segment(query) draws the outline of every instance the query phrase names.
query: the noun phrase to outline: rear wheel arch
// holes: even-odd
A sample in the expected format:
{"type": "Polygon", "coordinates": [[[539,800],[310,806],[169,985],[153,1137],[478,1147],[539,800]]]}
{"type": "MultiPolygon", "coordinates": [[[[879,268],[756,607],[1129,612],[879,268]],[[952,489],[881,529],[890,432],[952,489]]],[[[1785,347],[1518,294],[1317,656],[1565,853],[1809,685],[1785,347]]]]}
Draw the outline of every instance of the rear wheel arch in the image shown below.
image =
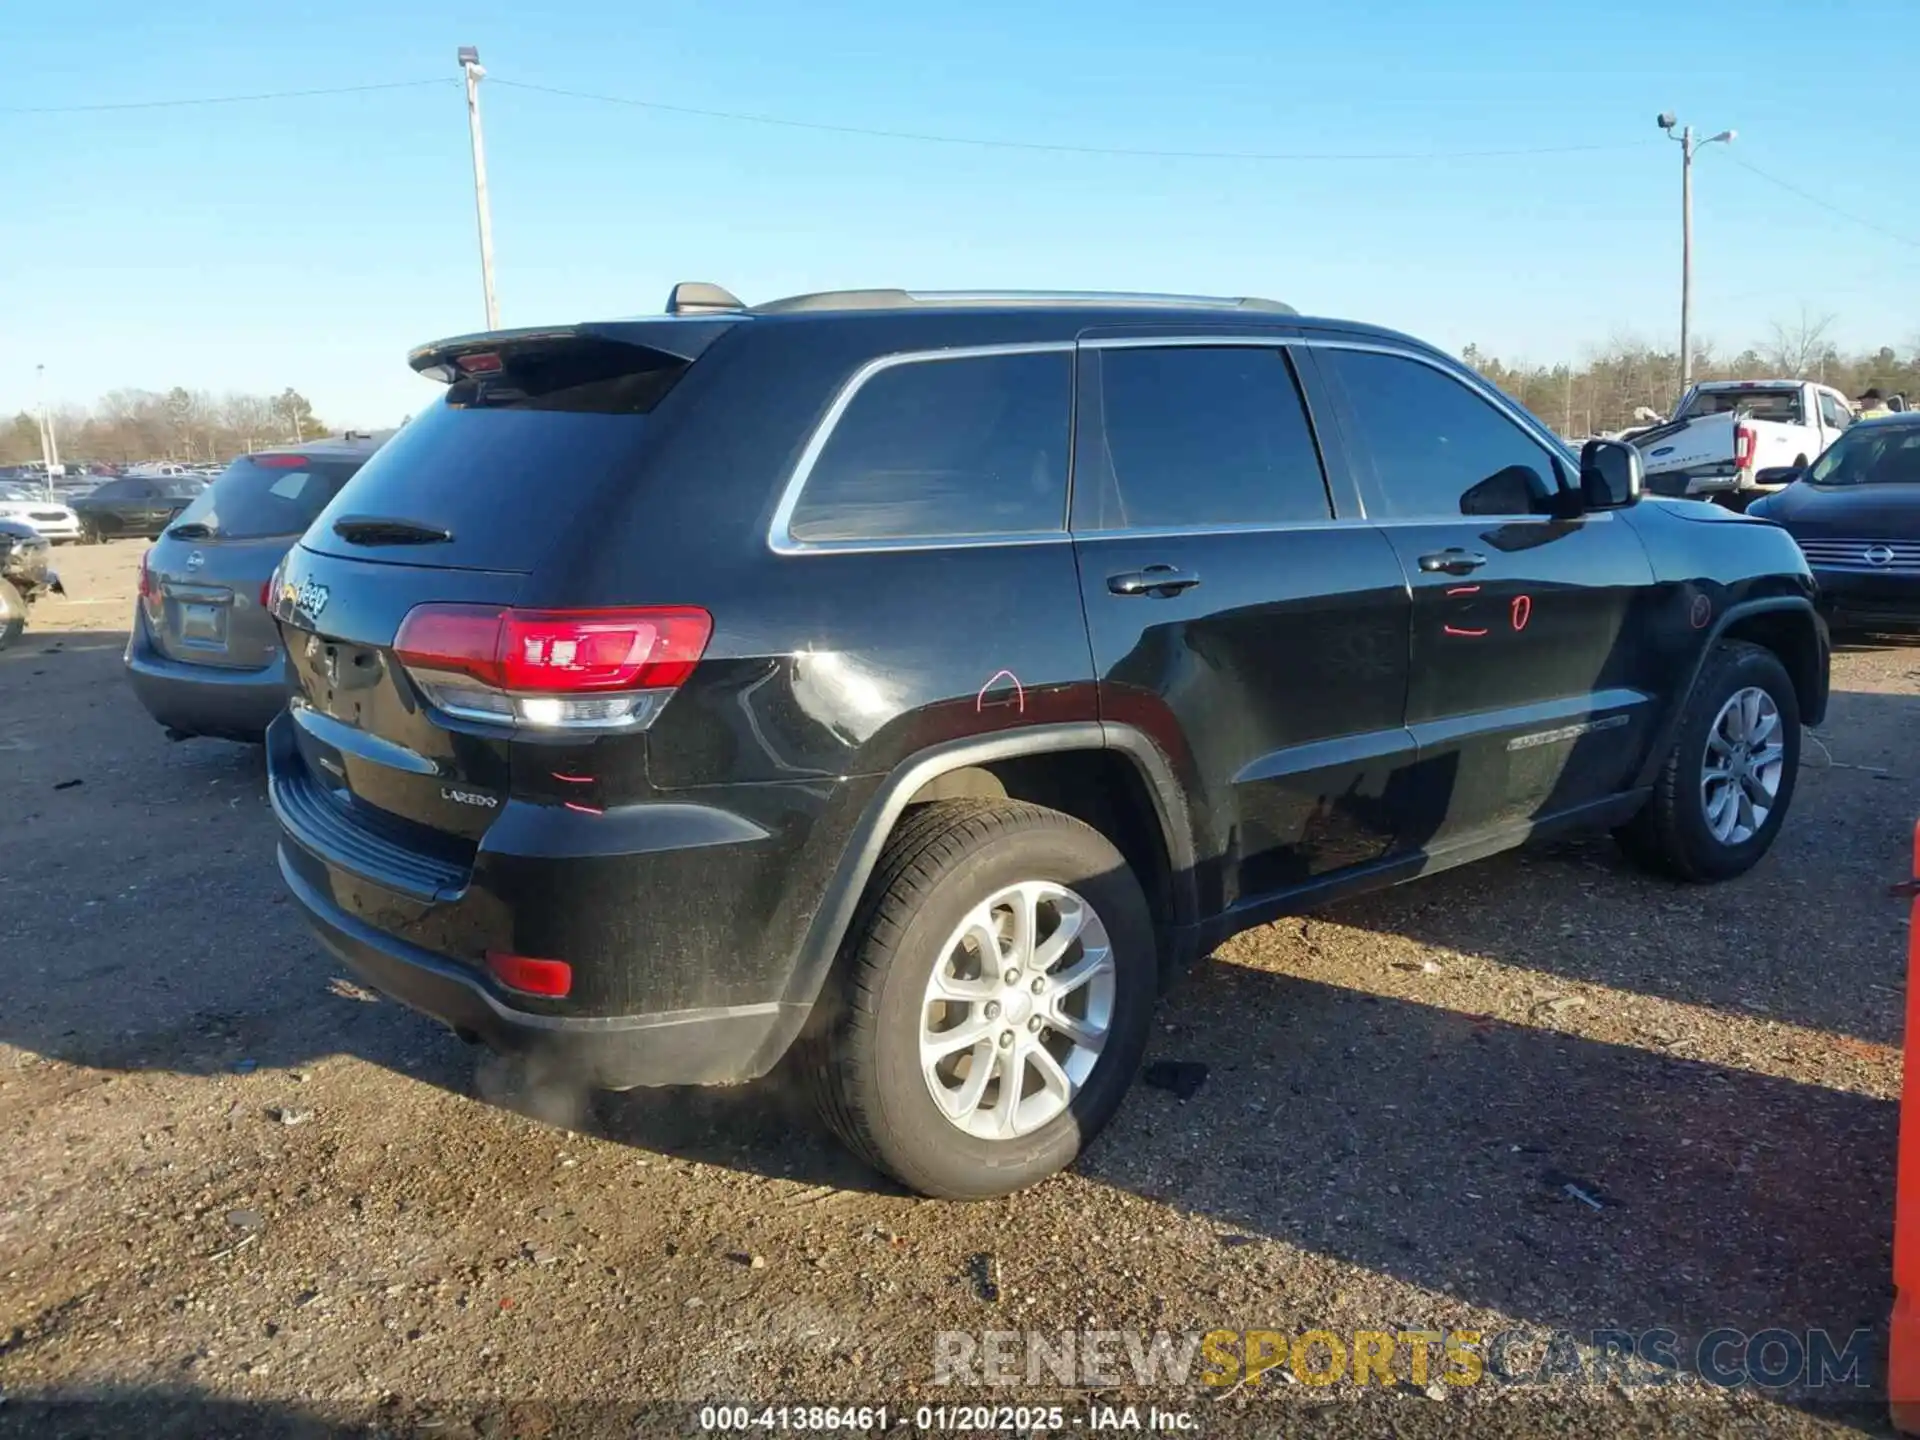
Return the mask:
{"type": "MultiPolygon", "coordinates": [[[[841,860],[802,945],[785,997],[790,1004],[810,1008],[820,995],[887,843],[918,803],[957,798],[1026,800],[1081,819],[1106,835],[1135,869],[1164,938],[1187,933],[1197,919],[1193,839],[1185,800],[1168,759],[1150,739],[1131,727],[1089,721],[1023,728],[936,745],[897,767],[870,802],[846,842],[841,860]],[[1102,817],[1117,833],[1111,833],[1091,816],[1102,817]]],[[[1169,945],[1162,964],[1177,958],[1169,945]]]]}

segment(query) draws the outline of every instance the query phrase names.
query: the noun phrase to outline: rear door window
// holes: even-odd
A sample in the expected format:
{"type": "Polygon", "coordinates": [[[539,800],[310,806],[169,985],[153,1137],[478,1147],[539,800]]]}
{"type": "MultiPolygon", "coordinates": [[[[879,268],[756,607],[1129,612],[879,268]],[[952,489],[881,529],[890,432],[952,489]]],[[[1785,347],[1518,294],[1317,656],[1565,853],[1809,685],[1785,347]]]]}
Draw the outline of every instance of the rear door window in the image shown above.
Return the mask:
{"type": "Polygon", "coordinates": [[[1281,349],[1258,346],[1112,348],[1098,351],[1100,412],[1097,435],[1088,433],[1076,487],[1074,527],[1079,532],[1137,529],[1253,526],[1327,521],[1332,513],[1320,457],[1290,362],[1281,349]]]}
{"type": "Polygon", "coordinates": [[[214,538],[242,539],[299,534],[304,531],[362,463],[359,459],[328,459],[297,455],[242,456],[196,497],[174,524],[203,524],[214,538]]]}
{"type": "Polygon", "coordinates": [[[805,542],[974,538],[1061,531],[1065,524],[1071,417],[1071,354],[1060,351],[917,360],[892,365],[869,376],[842,413],[808,475],[787,527],[792,538],[805,542]]]}

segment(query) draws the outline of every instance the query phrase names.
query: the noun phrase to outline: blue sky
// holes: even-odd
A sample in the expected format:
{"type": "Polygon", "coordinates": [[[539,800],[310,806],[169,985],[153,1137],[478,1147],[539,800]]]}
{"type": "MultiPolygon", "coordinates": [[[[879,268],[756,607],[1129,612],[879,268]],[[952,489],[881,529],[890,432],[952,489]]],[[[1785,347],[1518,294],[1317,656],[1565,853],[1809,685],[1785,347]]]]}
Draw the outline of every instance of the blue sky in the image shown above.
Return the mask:
{"type": "Polygon", "coordinates": [[[67,0],[9,7],[0,22],[0,107],[60,106],[431,79],[439,86],[274,102],[74,114],[0,113],[0,413],[31,403],[36,362],[55,401],[87,402],[113,386],[299,389],[334,423],[390,423],[435,393],[403,365],[409,345],[482,324],[467,135],[453,51],[472,42],[496,79],[832,124],[1103,147],[1344,155],[1608,145],[1582,154],[1284,162],[1110,157],[935,145],[772,127],[580,101],[486,82],[483,91],[502,323],[512,325],[656,311],[674,279],[713,279],[747,298],[854,285],[1162,290],[1265,295],[1520,359],[1560,360],[1623,332],[1668,342],[1677,326],[1679,155],[1652,124],[1659,110],[1741,137],[1696,164],[1696,331],[1735,349],[1802,311],[1831,315],[1846,347],[1920,340],[1920,191],[1907,181],[1920,140],[1912,109],[1911,44],[1875,40],[1914,33],[1912,0],[1829,9],[1765,0],[1729,6],[1488,0],[1373,0],[1365,6],[1271,0],[1177,6],[1128,0],[924,5],[666,0],[402,7],[352,0],[324,4],[67,0]],[[1739,158],[1907,239],[1906,244],[1801,201],[1734,162],[1739,158]]]}

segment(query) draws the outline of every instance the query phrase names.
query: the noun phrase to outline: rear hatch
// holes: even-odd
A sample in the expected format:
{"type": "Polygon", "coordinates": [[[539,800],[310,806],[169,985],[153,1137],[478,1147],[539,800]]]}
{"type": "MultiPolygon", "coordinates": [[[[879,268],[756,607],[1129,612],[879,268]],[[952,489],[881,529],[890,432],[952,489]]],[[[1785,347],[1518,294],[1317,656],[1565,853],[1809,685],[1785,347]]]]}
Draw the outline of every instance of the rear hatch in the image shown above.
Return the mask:
{"type": "Polygon", "coordinates": [[[359,456],[326,457],[290,452],[241,456],[185,509],[147,554],[142,591],[147,627],[156,648],[171,659],[224,668],[258,670],[274,663],[280,655],[279,638],[267,608],[267,585],[276,565],[291,545],[364,462],[359,456]]]}
{"type": "Polygon", "coordinates": [[[540,728],[555,704],[523,702],[510,693],[565,688],[594,654],[594,636],[555,641],[552,631],[513,618],[531,573],[564,537],[590,519],[608,488],[631,484],[649,433],[650,413],[725,322],[708,322],[704,335],[663,321],[590,330],[505,332],[416,351],[415,367],[452,380],[448,397],[404,426],[335,497],[288,556],[273,602],[296,686],[289,724],[303,764],[293,774],[314,793],[294,800],[322,805],[301,824],[345,826],[385,845],[389,871],[404,852],[426,860],[470,864],[475,846],[508,803],[515,734],[540,728]],[[644,343],[657,326],[666,338],[644,343]]]}

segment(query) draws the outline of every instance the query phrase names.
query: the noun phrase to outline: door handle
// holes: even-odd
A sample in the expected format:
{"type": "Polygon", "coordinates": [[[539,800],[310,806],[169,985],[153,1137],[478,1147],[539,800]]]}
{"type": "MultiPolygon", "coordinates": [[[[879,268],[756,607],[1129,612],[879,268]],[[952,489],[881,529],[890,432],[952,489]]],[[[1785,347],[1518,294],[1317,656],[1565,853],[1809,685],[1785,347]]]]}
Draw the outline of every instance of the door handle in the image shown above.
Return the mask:
{"type": "Polygon", "coordinates": [[[1418,562],[1420,570],[1427,573],[1466,574],[1486,564],[1488,559],[1485,555],[1456,548],[1452,548],[1444,551],[1420,556],[1418,562]]]}
{"type": "Polygon", "coordinates": [[[1151,596],[1157,598],[1168,598],[1198,585],[1201,579],[1196,573],[1162,564],[1149,566],[1140,571],[1119,573],[1108,576],[1107,585],[1110,592],[1117,596],[1151,596]]]}

